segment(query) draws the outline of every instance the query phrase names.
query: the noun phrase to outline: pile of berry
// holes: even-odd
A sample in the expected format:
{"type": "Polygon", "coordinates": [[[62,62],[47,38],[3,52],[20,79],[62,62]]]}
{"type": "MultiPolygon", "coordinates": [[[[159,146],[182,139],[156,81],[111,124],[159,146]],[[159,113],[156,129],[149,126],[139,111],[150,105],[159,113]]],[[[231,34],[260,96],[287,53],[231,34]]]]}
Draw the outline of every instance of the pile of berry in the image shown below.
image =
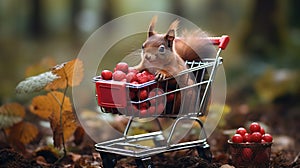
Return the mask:
{"type": "Polygon", "coordinates": [[[235,135],[233,135],[231,139],[233,143],[259,143],[272,142],[273,140],[273,136],[265,132],[264,128],[260,126],[261,125],[256,122],[254,122],[250,124],[249,129],[250,132],[246,132],[248,131],[243,127],[238,128],[236,131],[235,135]]]}
{"type": "MultiPolygon", "coordinates": [[[[167,103],[173,102],[175,96],[174,93],[163,95],[166,91],[162,83],[155,82],[148,85],[141,85],[155,80],[155,76],[146,70],[139,72],[135,69],[133,67],[129,67],[127,63],[121,62],[116,65],[113,72],[109,70],[104,70],[100,73],[103,80],[109,80],[125,82],[129,84],[128,97],[131,102],[127,105],[126,110],[132,114],[130,115],[147,116],[156,114],[157,115],[161,114],[164,110],[167,103]]],[[[118,109],[121,110],[123,109],[118,109]]]]}
{"type": "Polygon", "coordinates": [[[271,135],[265,132],[264,128],[260,126],[261,125],[256,122],[254,122],[250,124],[249,128],[249,132],[243,127],[241,127],[237,129],[235,134],[231,138],[232,143],[230,143],[230,151],[232,159],[232,161],[235,166],[242,167],[269,167],[270,156],[271,152],[271,147],[273,139],[271,135]]]}

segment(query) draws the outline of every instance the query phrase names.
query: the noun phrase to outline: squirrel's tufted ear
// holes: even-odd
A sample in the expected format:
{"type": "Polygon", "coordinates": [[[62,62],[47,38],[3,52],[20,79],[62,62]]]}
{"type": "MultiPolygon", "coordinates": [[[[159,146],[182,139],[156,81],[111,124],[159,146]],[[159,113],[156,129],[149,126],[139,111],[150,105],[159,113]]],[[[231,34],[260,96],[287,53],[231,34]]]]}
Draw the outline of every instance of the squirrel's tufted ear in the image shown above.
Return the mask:
{"type": "Polygon", "coordinates": [[[176,30],[178,26],[179,22],[179,20],[175,20],[170,26],[165,36],[165,40],[167,41],[169,49],[170,48],[172,48],[173,42],[174,38],[175,40],[176,34],[176,30]]]}
{"type": "Polygon", "coordinates": [[[156,23],[157,19],[157,16],[154,16],[151,21],[149,26],[148,33],[148,37],[150,37],[155,34],[154,27],[156,23]]]}

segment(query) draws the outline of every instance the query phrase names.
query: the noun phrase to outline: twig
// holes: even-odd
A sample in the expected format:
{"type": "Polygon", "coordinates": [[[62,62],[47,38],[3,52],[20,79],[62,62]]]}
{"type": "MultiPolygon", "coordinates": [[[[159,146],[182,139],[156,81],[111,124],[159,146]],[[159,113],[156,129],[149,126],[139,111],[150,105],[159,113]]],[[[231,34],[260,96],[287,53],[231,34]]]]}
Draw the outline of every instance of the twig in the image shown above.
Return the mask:
{"type": "Polygon", "coordinates": [[[56,96],[52,94],[52,91],[51,93],[58,103],[59,103],[60,107],[60,119],[59,119],[61,131],[62,138],[62,142],[63,148],[64,156],[57,161],[59,161],[66,156],[67,156],[67,151],[65,145],[64,133],[62,119],[63,105],[65,100],[66,94],[68,87],[68,79],[67,75],[65,71],[65,69],[63,66],[63,71],[66,77],[66,88],[64,89],[62,101],[61,103],[56,96]]]}
{"type": "Polygon", "coordinates": [[[300,152],[299,152],[293,161],[291,165],[294,166],[297,164],[297,160],[298,161],[300,156],[300,152]]]}

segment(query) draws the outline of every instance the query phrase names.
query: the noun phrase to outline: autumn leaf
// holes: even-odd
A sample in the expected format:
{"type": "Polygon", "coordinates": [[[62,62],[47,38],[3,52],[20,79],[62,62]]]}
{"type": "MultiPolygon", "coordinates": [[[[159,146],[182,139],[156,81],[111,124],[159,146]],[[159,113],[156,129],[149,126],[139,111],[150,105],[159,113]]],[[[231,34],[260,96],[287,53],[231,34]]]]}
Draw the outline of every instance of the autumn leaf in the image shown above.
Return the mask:
{"type": "Polygon", "coordinates": [[[57,91],[54,91],[50,92],[46,95],[42,95],[34,97],[31,104],[29,108],[32,113],[35,114],[44,119],[49,119],[52,113],[58,113],[59,115],[60,110],[60,106],[63,100],[64,95],[65,97],[64,102],[62,107],[62,111],[71,111],[72,113],[72,107],[70,99],[62,93],[57,91]]]}
{"type": "Polygon", "coordinates": [[[8,134],[8,138],[10,142],[14,144],[14,143],[18,144],[20,142],[25,145],[29,143],[33,140],[35,139],[38,134],[38,130],[36,126],[28,122],[19,122],[19,123],[14,125],[14,126],[10,128],[5,132],[8,134]]]}
{"type": "Polygon", "coordinates": [[[0,107],[0,129],[4,129],[10,127],[19,122],[24,118],[25,114],[25,108],[21,105],[17,103],[9,103],[11,104],[6,104],[0,107]]]}
{"type": "Polygon", "coordinates": [[[77,123],[76,122],[74,113],[71,111],[64,111],[61,117],[62,117],[61,124],[60,121],[60,117],[59,112],[56,112],[52,114],[49,118],[52,131],[53,131],[53,135],[54,145],[56,147],[61,147],[62,141],[62,137],[65,140],[69,139],[73,134],[77,127],[77,123]],[[62,123],[62,128],[61,126],[62,123]]]}
{"type": "Polygon", "coordinates": [[[59,89],[63,89],[67,87],[67,85],[72,87],[75,86],[79,85],[83,78],[83,65],[82,61],[78,59],[75,59],[70,61],[56,66],[52,68],[52,73],[53,73],[60,77],[54,81],[47,86],[46,89],[53,90],[59,89]]]}

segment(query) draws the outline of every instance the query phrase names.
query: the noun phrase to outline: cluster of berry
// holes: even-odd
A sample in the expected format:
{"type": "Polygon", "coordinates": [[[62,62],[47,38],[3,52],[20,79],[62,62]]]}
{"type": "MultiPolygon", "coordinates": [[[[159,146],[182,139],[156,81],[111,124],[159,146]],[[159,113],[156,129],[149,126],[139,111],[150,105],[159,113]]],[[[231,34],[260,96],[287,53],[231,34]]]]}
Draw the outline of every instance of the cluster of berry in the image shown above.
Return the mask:
{"type": "MultiPolygon", "coordinates": [[[[104,70],[100,73],[103,80],[109,80],[126,82],[130,85],[129,89],[128,96],[133,103],[127,106],[127,110],[132,114],[130,115],[146,116],[157,115],[161,114],[164,110],[167,103],[173,102],[175,96],[174,93],[164,94],[165,87],[160,83],[154,82],[150,85],[141,85],[155,80],[155,76],[153,74],[146,70],[139,72],[135,69],[133,67],[129,67],[127,63],[121,62],[116,65],[113,72],[109,70],[104,70]]],[[[123,109],[118,109],[121,110],[123,109]]]]}
{"type": "Polygon", "coordinates": [[[250,124],[249,129],[250,132],[248,133],[246,129],[243,127],[238,128],[235,135],[233,135],[231,139],[233,143],[252,143],[250,142],[257,143],[272,142],[273,140],[272,135],[265,133],[265,132],[264,128],[260,126],[261,125],[256,122],[254,122],[250,124]]]}

